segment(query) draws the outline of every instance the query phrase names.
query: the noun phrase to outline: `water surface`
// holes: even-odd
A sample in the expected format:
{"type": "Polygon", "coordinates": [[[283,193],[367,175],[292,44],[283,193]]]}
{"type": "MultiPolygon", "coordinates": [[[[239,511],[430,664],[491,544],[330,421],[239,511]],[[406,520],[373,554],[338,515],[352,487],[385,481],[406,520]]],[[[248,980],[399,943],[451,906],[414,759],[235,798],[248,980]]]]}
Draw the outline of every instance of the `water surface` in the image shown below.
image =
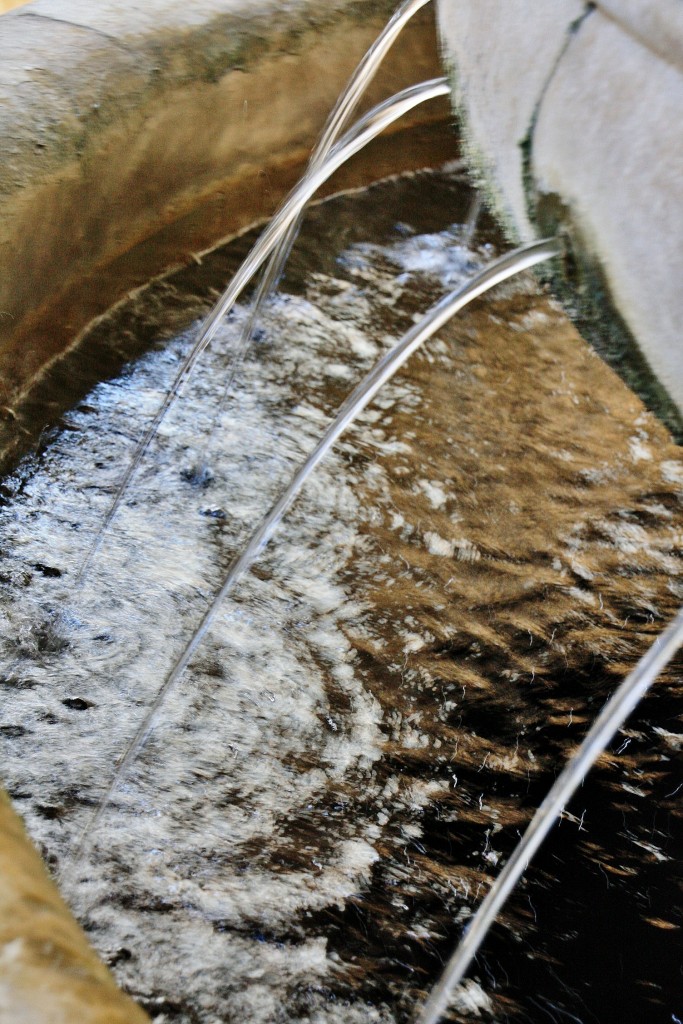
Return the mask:
{"type": "MultiPolygon", "coordinates": [[[[321,468],[254,569],[229,601],[75,866],[67,870],[67,894],[95,946],[157,1022],[408,1020],[493,875],[596,710],[680,603],[683,482],[680,454],[662,428],[584,344],[542,289],[526,278],[481,302],[413,358],[321,468]]],[[[248,240],[155,287],[99,328],[86,353],[97,353],[105,335],[113,365],[150,341],[153,350],[92,391],[2,486],[3,779],[53,869],[63,869],[130,739],[227,566],[359,378],[430,304],[490,258],[498,241],[487,223],[473,246],[461,244],[471,194],[453,174],[430,172],[318,206],[227,403],[221,385],[247,311],[236,309],[161,433],[82,588],[74,579],[126,462],[189,344],[192,325],[248,240]],[[172,324],[188,328],[167,341],[172,324]]],[[[671,1021],[680,1006],[681,661],[658,686],[572,806],[495,932],[454,1012],[453,1020],[671,1021]]],[[[55,371],[65,389],[84,390],[66,362],[55,371]]]]}

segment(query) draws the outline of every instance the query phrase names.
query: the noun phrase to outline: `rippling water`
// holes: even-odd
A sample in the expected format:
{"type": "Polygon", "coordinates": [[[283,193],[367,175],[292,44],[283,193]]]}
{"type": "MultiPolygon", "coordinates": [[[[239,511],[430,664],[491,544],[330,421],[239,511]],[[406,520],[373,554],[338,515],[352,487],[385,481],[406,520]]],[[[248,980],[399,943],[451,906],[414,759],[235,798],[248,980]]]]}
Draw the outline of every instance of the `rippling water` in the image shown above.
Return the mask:
{"type": "MultiPolygon", "coordinates": [[[[430,984],[485,887],[596,710],[682,599],[683,479],[679,448],[586,346],[530,278],[470,311],[411,361],[322,467],[249,577],[238,586],[192,666],[165,705],[165,714],[66,878],[69,899],[116,975],[159,1022],[404,1021],[430,984]]],[[[189,344],[189,329],[138,360],[68,413],[55,437],[5,481],[2,513],[3,779],[54,870],[62,869],[109,783],[117,762],[236,551],[317,440],[345,393],[424,308],[490,257],[495,238],[487,226],[477,246],[461,245],[469,195],[453,174],[420,174],[315,209],[280,295],[270,306],[232,394],[216,420],[225,369],[247,311],[237,308],[170,417],[82,587],[72,582],[126,461],[189,344]]],[[[493,937],[454,1013],[454,1020],[671,1021],[680,1004],[680,925],[681,661],[656,689],[570,810],[493,937]]],[[[213,281],[235,258],[229,251],[157,287],[100,329],[114,352],[169,325],[198,315],[213,281]]]]}

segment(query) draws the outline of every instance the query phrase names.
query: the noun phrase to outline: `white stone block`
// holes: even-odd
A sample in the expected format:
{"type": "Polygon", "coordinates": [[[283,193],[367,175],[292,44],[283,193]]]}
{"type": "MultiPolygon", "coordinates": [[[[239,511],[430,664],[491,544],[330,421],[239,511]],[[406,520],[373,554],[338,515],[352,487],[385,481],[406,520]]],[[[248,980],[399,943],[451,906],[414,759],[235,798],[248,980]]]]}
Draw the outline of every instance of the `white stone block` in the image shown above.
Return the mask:
{"type": "Polygon", "coordinates": [[[598,0],[598,7],[602,13],[612,19],[656,54],[683,70],[683,4],[678,0],[598,0]]]}
{"type": "Polygon", "coordinates": [[[512,237],[527,239],[533,237],[523,190],[523,144],[529,132],[540,97],[566,43],[569,27],[583,12],[585,4],[578,0],[443,0],[439,5],[439,27],[447,65],[454,75],[456,105],[462,117],[469,159],[493,200],[498,214],[512,237]]]}
{"type": "Polygon", "coordinates": [[[601,264],[615,304],[640,345],[651,366],[679,407],[683,409],[683,135],[680,124],[683,107],[683,75],[674,65],[655,56],[647,46],[596,10],[569,44],[544,97],[533,138],[532,168],[537,190],[557,193],[568,205],[586,243],[601,264]]]}
{"type": "Polygon", "coordinates": [[[670,396],[683,412],[683,172],[683,134],[680,129],[683,106],[683,4],[678,0],[599,0],[595,5],[568,0],[439,0],[439,24],[447,66],[452,70],[455,101],[466,137],[466,152],[509,236],[522,239],[533,238],[535,205],[545,192],[558,195],[591,259],[600,266],[613,303],[670,396]]]}

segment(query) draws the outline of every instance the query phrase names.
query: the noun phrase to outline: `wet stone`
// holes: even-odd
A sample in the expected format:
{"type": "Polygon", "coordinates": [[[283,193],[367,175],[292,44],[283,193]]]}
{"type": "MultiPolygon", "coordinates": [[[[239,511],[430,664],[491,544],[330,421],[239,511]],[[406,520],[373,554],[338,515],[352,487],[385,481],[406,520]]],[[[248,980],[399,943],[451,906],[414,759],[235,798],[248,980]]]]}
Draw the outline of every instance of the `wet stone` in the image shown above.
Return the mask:
{"type": "MultiPolygon", "coordinates": [[[[460,242],[471,195],[449,174],[422,174],[314,209],[283,286],[262,318],[263,341],[250,349],[227,402],[222,388],[247,310],[236,309],[166,421],[81,585],[77,573],[138,437],[161,402],[189,337],[176,337],[91,393],[49,445],[6,482],[2,510],[2,720],[27,732],[0,731],[3,777],[101,956],[156,1022],[408,1022],[553,779],[606,699],[682,602],[683,472],[679,451],[662,427],[577,335],[558,307],[529,276],[499,289],[441,332],[385,388],[321,466],[252,571],[234,591],[176,688],[165,695],[146,743],[110,793],[113,773],[232,560],[314,445],[345,395],[423,310],[493,256],[497,241],[488,224],[468,249],[460,242]],[[60,565],[61,577],[39,571],[37,566],[60,565]]],[[[681,659],[663,675],[573,801],[494,930],[450,1014],[453,1021],[671,1021],[677,1005],[681,815],[681,659]]]]}

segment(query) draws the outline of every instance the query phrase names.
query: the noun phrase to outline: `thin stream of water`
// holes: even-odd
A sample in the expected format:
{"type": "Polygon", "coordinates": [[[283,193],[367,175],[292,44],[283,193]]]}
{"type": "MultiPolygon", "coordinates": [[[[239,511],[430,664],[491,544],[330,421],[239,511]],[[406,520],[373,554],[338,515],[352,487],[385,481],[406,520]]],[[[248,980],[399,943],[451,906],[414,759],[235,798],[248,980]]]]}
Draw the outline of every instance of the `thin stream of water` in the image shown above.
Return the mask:
{"type": "MultiPolygon", "coordinates": [[[[289,228],[324,182],[340,167],[392,124],[420,104],[448,95],[450,91],[446,78],[438,78],[406,89],[378,105],[361,119],[357,128],[351,129],[329,154],[323,165],[302,179],[260,237],[252,251],[204,322],[189,353],[181,365],[161,405],[138,445],[80,570],[79,577],[83,577],[98,550],[127,490],[163,420],[180,393],[182,385],[213,338],[221,322],[289,228]]],[[[246,346],[243,339],[232,361],[226,385],[229,389],[243,357],[246,346]]]]}
{"type": "Polygon", "coordinates": [[[534,815],[522,838],[467,927],[464,935],[418,1017],[417,1024],[438,1024],[486,938],[502,908],[550,831],[592,767],[652,685],[683,645],[683,607],[676,617],[655,641],[633,671],[626,678],[598,715],[574,757],[568,762],[534,815]]]}
{"type": "MultiPolygon", "coordinates": [[[[308,165],[306,175],[310,175],[323,165],[328,155],[374,77],[389,50],[410,20],[432,0],[404,0],[360,62],[329,116],[308,165]]],[[[292,246],[299,230],[301,219],[301,214],[290,225],[274,250],[265,268],[252,303],[250,314],[244,329],[240,348],[246,347],[252,337],[265,301],[280,277],[292,246]]]]}
{"type": "Polygon", "coordinates": [[[372,80],[389,50],[408,23],[416,13],[428,4],[432,0],[406,0],[397,9],[390,20],[362,59],[329,117],[311,160],[309,170],[324,162],[338,136],[343,129],[372,80]]]}
{"type": "Polygon", "coordinates": [[[481,192],[477,191],[474,196],[466,219],[463,237],[463,242],[467,245],[471,244],[476,232],[478,222],[482,212],[483,203],[482,199],[481,192]]]}
{"type": "Polygon", "coordinates": [[[94,832],[115,790],[143,747],[155,725],[157,716],[164,702],[184,672],[212,624],[222,603],[268,542],[308,479],[339,437],[358,417],[385,383],[390,380],[411,355],[458,312],[475,299],[510,278],[561,254],[562,244],[558,239],[548,239],[523,246],[494,261],[471,280],[437,303],[376,365],[341,406],[337,415],[311,454],[231,565],[223,582],[182,653],[174,664],[121,760],[113,779],[92,820],[87,826],[74,852],[73,860],[66,865],[65,878],[79,861],[84,845],[94,832]]]}

